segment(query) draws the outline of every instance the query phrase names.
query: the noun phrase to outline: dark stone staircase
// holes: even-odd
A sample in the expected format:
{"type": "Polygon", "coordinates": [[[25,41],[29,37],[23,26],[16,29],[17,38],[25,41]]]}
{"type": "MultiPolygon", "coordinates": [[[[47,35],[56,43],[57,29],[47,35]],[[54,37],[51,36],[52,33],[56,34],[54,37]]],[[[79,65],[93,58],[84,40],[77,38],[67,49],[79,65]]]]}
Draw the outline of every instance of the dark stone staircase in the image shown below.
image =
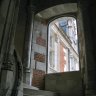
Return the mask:
{"type": "Polygon", "coordinates": [[[35,89],[37,88],[33,87],[32,88],[27,86],[28,87],[24,87],[23,92],[24,96],[73,96],[71,95],[76,96],[84,96],[83,91],[82,82],[80,74],[80,72],[65,72],[67,73],[63,73],[47,74],[45,77],[45,89],[43,90],[35,89]]]}
{"type": "Polygon", "coordinates": [[[51,91],[39,90],[40,89],[33,86],[30,86],[26,84],[23,84],[23,96],[57,96],[57,94],[56,93],[51,91]]]}

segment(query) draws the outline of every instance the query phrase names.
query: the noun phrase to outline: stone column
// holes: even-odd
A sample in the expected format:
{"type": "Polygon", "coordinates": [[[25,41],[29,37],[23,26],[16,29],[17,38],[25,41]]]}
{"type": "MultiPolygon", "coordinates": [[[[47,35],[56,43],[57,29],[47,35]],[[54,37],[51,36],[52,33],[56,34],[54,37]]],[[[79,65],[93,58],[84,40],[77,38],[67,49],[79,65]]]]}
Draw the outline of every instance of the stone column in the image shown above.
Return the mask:
{"type": "Polygon", "coordinates": [[[28,8],[27,13],[28,11],[27,16],[27,22],[25,23],[27,23],[26,27],[25,40],[24,48],[23,57],[23,67],[24,65],[23,70],[24,68],[23,72],[24,76],[23,74],[23,79],[24,83],[29,84],[27,85],[31,85],[32,79],[32,73],[31,64],[31,60],[32,46],[32,42],[33,36],[32,38],[33,34],[33,29],[34,21],[35,11],[35,7],[32,5],[31,4],[28,8]]]}
{"type": "MultiPolygon", "coordinates": [[[[3,36],[4,36],[2,39],[2,46],[0,52],[1,50],[0,55],[0,64],[2,64],[1,68],[0,79],[0,96],[4,96],[2,95],[7,96],[12,95],[13,92],[15,95],[15,91],[17,93],[17,89],[19,88],[16,88],[17,87],[19,86],[15,86],[15,89],[16,90],[13,89],[15,84],[14,84],[16,81],[16,74],[17,70],[16,70],[17,68],[15,67],[17,67],[14,55],[14,37],[16,29],[17,21],[18,17],[19,7],[20,0],[10,0],[9,3],[8,9],[7,12],[6,20],[3,32],[4,32],[3,36]],[[14,92],[12,91],[14,90],[14,92]]],[[[24,94],[20,95],[23,96],[23,95],[24,94]]],[[[8,3],[7,1],[6,3],[8,3]]]]}

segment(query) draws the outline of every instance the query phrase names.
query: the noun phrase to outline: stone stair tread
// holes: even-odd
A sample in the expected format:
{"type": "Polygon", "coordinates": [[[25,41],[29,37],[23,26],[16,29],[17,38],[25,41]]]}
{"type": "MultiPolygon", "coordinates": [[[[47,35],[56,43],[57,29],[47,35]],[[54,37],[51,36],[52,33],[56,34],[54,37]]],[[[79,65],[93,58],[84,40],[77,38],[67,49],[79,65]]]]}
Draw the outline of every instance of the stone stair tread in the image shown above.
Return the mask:
{"type": "Polygon", "coordinates": [[[23,89],[24,95],[25,96],[57,96],[56,92],[47,91],[43,90],[37,90],[25,88],[23,89]]]}
{"type": "Polygon", "coordinates": [[[31,86],[27,84],[23,83],[23,88],[31,89],[38,90],[39,90],[39,88],[32,86],[31,86]]]}
{"type": "Polygon", "coordinates": [[[45,96],[43,95],[25,95],[25,94],[22,96],[45,96]]]}

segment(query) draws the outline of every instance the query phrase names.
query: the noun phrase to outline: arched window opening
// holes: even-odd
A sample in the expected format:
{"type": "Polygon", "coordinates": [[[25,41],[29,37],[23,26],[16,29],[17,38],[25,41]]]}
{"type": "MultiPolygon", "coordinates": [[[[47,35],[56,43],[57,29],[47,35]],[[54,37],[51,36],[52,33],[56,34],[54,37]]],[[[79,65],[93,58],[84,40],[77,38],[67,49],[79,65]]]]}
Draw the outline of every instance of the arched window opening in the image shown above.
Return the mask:
{"type": "Polygon", "coordinates": [[[79,59],[78,44],[77,28],[77,26],[76,19],[73,17],[62,17],[58,19],[56,19],[49,24],[48,40],[48,73],[54,73],[63,72],[78,71],[79,69],[79,59]]]}

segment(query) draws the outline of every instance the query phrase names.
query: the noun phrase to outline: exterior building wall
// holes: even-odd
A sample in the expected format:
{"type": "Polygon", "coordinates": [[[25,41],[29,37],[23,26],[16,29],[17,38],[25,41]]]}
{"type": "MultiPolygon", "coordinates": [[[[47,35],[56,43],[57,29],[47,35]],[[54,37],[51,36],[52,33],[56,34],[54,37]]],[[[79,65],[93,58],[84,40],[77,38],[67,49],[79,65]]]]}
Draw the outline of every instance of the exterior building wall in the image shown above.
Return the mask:
{"type": "Polygon", "coordinates": [[[68,57],[69,59],[68,54],[68,48],[66,48],[64,49],[65,55],[65,57],[66,63],[64,67],[64,71],[69,71],[69,62],[67,61],[69,61],[68,57]]]}
{"type": "Polygon", "coordinates": [[[51,23],[49,27],[49,41],[48,41],[49,43],[47,44],[52,45],[50,46],[52,47],[48,46],[48,72],[51,73],[61,72],[68,71],[74,71],[79,70],[79,57],[78,52],[77,48],[78,50],[77,37],[77,30],[75,26],[76,26],[76,21],[75,21],[71,18],[72,20],[69,19],[69,21],[67,20],[68,18],[64,21],[64,24],[65,24],[66,24],[66,28],[65,25],[64,25],[64,27],[60,26],[59,21],[61,20],[56,20],[51,23]],[[51,51],[52,54],[53,52],[53,56],[51,53],[51,56],[49,55],[51,51]],[[59,68],[55,68],[57,67],[57,64],[59,68]],[[51,40],[50,38],[51,36],[51,40]],[[57,63],[58,61],[58,65],[57,63]]]}
{"type": "Polygon", "coordinates": [[[71,95],[76,96],[83,96],[82,93],[83,88],[82,87],[81,73],[79,71],[77,72],[76,70],[75,72],[71,72],[59,73],[47,74],[45,77],[45,90],[51,91],[59,93],[59,96],[73,96],[71,95]]]}
{"type": "Polygon", "coordinates": [[[57,69],[58,61],[58,51],[57,53],[58,49],[57,50],[58,45],[56,41],[54,45],[55,46],[54,49],[55,47],[54,57],[55,65],[54,63],[55,70],[59,70],[57,69]]]}
{"type": "Polygon", "coordinates": [[[65,58],[64,48],[62,44],[60,46],[60,72],[64,72],[64,68],[66,63],[65,58]]]}

